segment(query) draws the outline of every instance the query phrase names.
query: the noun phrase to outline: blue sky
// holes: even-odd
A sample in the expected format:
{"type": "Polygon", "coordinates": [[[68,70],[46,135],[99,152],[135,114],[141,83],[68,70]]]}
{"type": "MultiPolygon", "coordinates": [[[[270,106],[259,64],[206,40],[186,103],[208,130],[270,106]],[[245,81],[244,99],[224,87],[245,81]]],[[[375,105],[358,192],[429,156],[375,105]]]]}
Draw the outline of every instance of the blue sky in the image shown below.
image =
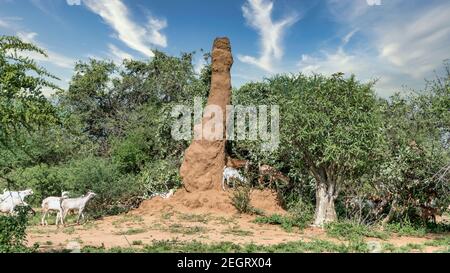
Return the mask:
{"type": "MultiPolygon", "coordinates": [[[[246,82],[259,80],[277,73],[321,73],[330,74],[338,71],[354,74],[363,81],[378,79],[376,90],[379,95],[388,96],[394,93],[423,88],[426,78],[431,78],[442,66],[443,61],[450,58],[450,1],[445,0],[221,0],[28,0],[0,0],[0,34],[17,35],[23,39],[37,44],[48,52],[49,59],[38,58],[39,62],[62,79],[59,85],[66,88],[71,77],[74,62],[92,57],[110,59],[118,63],[125,58],[147,59],[152,57],[154,48],[174,55],[203,49],[209,52],[214,37],[227,36],[231,39],[235,62],[232,70],[233,86],[239,86],[246,82]]],[[[195,69],[200,69],[202,65],[201,53],[195,56],[195,69]]]]}

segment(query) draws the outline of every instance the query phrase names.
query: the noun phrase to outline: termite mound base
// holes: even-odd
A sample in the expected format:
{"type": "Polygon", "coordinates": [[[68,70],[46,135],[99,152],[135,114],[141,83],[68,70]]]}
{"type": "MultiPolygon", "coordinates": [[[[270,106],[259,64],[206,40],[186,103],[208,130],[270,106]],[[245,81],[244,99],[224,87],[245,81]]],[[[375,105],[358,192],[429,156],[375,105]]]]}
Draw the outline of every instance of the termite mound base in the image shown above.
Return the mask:
{"type": "MultiPolygon", "coordinates": [[[[188,192],[184,189],[179,189],[172,197],[165,199],[158,197],[143,202],[135,212],[141,214],[155,214],[171,212],[177,212],[195,214],[206,214],[210,213],[218,215],[233,215],[239,213],[233,205],[231,201],[232,193],[232,189],[225,191],[211,190],[196,192],[188,192]]],[[[262,190],[253,189],[251,192],[251,199],[250,204],[255,208],[261,210],[268,215],[275,214],[284,214],[285,210],[278,204],[277,195],[274,191],[266,189],[262,190]]]]}

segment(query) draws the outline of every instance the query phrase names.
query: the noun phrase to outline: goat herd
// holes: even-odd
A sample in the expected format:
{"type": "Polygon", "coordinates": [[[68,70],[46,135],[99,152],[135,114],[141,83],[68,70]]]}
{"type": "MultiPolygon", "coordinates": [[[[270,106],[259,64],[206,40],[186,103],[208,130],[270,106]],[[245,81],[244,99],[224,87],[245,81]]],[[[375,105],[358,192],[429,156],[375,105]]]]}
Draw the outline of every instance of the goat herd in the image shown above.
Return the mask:
{"type": "MultiPolygon", "coordinates": [[[[49,212],[53,211],[57,211],[56,222],[58,226],[60,222],[64,226],[64,221],[69,211],[78,211],[77,225],[81,218],[85,219],[83,212],[85,207],[89,200],[93,198],[96,194],[90,191],[86,195],[76,198],[69,198],[69,194],[67,191],[62,193],[61,197],[47,197],[42,202],[42,212],[41,225],[48,225],[46,218],[49,212]]],[[[0,212],[14,214],[15,208],[18,206],[30,206],[25,202],[25,198],[33,194],[33,190],[29,189],[22,191],[9,191],[5,189],[0,197],[0,212]]]]}

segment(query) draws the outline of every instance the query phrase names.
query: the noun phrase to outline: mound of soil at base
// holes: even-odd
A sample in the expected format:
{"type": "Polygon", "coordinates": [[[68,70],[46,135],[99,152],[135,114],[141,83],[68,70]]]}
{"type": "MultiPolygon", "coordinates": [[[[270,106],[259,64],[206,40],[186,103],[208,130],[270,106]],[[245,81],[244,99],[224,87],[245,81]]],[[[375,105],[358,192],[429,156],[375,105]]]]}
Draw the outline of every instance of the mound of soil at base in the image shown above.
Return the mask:
{"type": "MultiPolygon", "coordinates": [[[[232,193],[231,191],[222,191],[212,190],[197,192],[188,192],[184,189],[179,189],[172,197],[165,199],[158,197],[143,202],[138,209],[133,212],[140,214],[153,214],[163,212],[169,212],[173,211],[189,213],[212,213],[228,215],[239,213],[233,205],[231,201],[232,193]]],[[[275,191],[267,190],[252,190],[251,195],[251,205],[255,208],[262,210],[267,214],[272,214],[276,213],[280,214],[284,214],[285,210],[279,205],[275,191]]]]}

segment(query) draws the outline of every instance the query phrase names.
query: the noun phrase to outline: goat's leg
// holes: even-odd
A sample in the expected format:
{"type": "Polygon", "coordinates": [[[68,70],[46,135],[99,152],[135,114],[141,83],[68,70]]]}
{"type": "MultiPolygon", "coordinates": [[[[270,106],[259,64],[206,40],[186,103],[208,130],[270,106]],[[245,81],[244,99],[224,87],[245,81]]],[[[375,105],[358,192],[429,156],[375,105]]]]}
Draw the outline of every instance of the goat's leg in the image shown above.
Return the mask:
{"type": "Polygon", "coordinates": [[[81,215],[83,223],[85,223],[85,219],[84,210],[82,210],[81,213],[81,215]]]}
{"type": "Polygon", "coordinates": [[[80,209],[79,208],[77,220],[77,224],[79,224],[80,218],[81,218],[82,210],[80,209]]]}
{"type": "Polygon", "coordinates": [[[68,211],[69,210],[65,209],[64,208],[62,216],[62,220],[64,221],[67,215],[68,211]]]}
{"type": "Polygon", "coordinates": [[[61,225],[65,226],[64,225],[64,223],[62,215],[63,215],[62,209],[61,208],[59,213],[61,225]]]}
{"type": "Polygon", "coordinates": [[[55,223],[58,228],[60,221],[60,213],[61,212],[57,211],[55,223]]]}
{"type": "Polygon", "coordinates": [[[62,209],[61,222],[62,220],[64,227],[66,223],[66,215],[67,213],[64,209],[63,207],[62,209]]]}
{"type": "Polygon", "coordinates": [[[50,214],[50,212],[48,211],[46,211],[44,221],[44,225],[47,226],[48,226],[48,223],[47,218],[50,214]]]}
{"type": "Polygon", "coordinates": [[[47,211],[44,210],[43,213],[43,215],[41,219],[41,224],[42,226],[45,225],[45,220],[47,212],[47,211]]]}
{"type": "Polygon", "coordinates": [[[60,223],[63,224],[62,221],[62,212],[60,209],[57,213],[56,218],[56,225],[58,228],[60,223]]]}

